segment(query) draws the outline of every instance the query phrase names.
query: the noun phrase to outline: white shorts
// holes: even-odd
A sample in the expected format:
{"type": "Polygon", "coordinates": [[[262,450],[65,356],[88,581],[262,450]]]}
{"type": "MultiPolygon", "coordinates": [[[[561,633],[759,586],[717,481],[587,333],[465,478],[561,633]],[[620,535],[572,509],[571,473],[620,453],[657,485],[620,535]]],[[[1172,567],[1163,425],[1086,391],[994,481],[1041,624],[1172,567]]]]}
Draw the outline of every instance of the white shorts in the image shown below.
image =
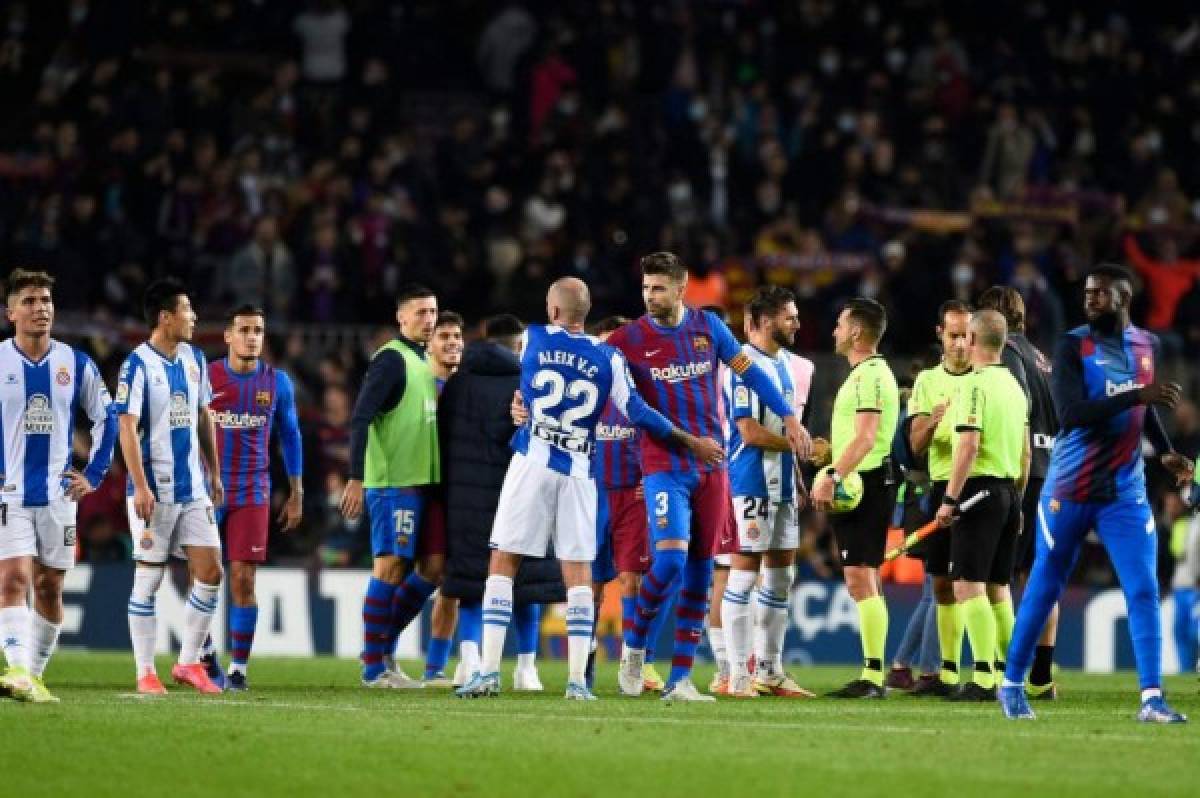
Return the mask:
{"type": "Polygon", "coordinates": [[[515,453],[506,473],[498,503],[490,541],[491,548],[525,556],[542,557],[547,555],[549,545],[553,543],[555,557],[562,561],[593,562],[596,556],[596,528],[597,494],[594,479],[567,476],[535,463],[520,453],[515,453]]]}
{"type": "Polygon", "coordinates": [[[213,507],[210,499],[206,497],[189,502],[168,504],[156,502],[149,527],[136,515],[132,497],[127,497],[127,510],[130,529],[134,544],[133,557],[135,561],[151,564],[165,564],[170,557],[185,558],[185,546],[209,547],[219,549],[221,545],[213,507]]]}
{"type": "Polygon", "coordinates": [[[34,558],[44,566],[65,571],[73,567],[76,561],[77,530],[76,525],[77,503],[64,497],[50,502],[46,507],[24,507],[8,503],[0,514],[0,560],[29,556],[34,558]]]}
{"type": "Polygon", "coordinates": [[[734,496],[733,501],[735,518],[737,523],[738,549],[741,553],[756,554],[776,550],[793,550],[799,547],[799,530],[795,504],[788,502],[773,502],[768,499],[746,496],[734,496]]]}

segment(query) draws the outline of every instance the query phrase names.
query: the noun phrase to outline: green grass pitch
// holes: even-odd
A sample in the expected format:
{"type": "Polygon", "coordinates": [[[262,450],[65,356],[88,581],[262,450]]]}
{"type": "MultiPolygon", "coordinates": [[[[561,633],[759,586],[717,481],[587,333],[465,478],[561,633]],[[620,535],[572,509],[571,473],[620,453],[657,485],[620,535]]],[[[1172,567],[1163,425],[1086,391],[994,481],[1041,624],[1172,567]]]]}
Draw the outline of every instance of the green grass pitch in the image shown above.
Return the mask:
{"type": "MultiPolygon", "coordinates": [[[[251,665],[252,693],[207,697],[173,687],[163,700],[134,697],[130,654],[59,652],[46,675],[62,704],[33,706],[0,699],[0,791],[6,796],[164,796],[358,796],[620,796],[627,798],[670,796],[928,796],[1173,796],[1197,794],[1197,722],[1172,728],[1136,724],[1136,680],[1132,673],[1103,676],[1062,673],[1063,700],[1035,706],[1037,722],[1007,722],[994,704],[965,706],[893,694],[883,702],[763,699],[698,706],[664,706],[656,697],[620,698],[615,691],[615,664],[603,663],[599,673],[599,703],[564,702],[565,668],[559,661],[540,664],[546,694],[505,694],[495,699],[457,700],[445,691],[369,691],[357,686],[357,664],[346,660],[257,658],[251,665]]],[[[797,670],[798,681],[816,691],[831,689],[855,674],[850,667],[797,670]]],[[[1195,676],[1169,677],[1168,692],[1177,709],[1195,715],[1200,709],[1195,676]]],[[[698,668],[698,684],[705,685],[712,671],[698,668]]],[[[159,674],[169,674],[169,661],[160,658],[159,674]]]]}

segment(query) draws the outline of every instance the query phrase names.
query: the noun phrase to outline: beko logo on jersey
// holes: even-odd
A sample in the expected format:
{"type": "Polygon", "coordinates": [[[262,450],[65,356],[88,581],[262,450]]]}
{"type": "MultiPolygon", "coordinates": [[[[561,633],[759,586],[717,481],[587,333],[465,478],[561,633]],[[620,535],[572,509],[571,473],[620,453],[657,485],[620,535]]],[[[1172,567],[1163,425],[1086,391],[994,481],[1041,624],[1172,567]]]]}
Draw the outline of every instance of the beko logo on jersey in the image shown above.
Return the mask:
{"type": "Polygon", "coordinates": [[[172,394],[169,412],[169,426],[172,428],[185,428],[191,426],[191,415],[189,411],[187,395],[182,392],[177,392],[172,394]]]}
{"type": "Polygon", "coordinates": [[[1144,385],[1133,380],[1133,378],[1121,383],[1115,383],[1110,380],[1106,380],[1106,395],[1110,397],[1142,389],[1144,385]]]}
{"type": "Polygon", "coordinates": [[[636,436],[637,432],[635,428],[621,425],[613,425],[602,423],[597,424],[595,433],[598,440],[608,442],[632,439],[636,436]]]}
{"type": "Polygon", "coordinates": [[[683,364],[672,364],[666,367],[650,367],[650,374],[653,379],[674,383],[696,378],[710,373],[713,367],[711,361],[693,362],[683,364]]]}
{"type": "Polygon", "coordinates": [[[267,416],[248,413],[235,413],[228,410],[213,413],[213,418],[217,425],[225,429],[233,429],[238,430],[263,428],[267,423],[267,416]]]}
{"type": "Polygon", "coordinates": [[[24,432],[28,435],[51,435],[54,431],[54,417],[48,397],[42,394],[33,394],[28,400],[23,420],[24,432]]]}

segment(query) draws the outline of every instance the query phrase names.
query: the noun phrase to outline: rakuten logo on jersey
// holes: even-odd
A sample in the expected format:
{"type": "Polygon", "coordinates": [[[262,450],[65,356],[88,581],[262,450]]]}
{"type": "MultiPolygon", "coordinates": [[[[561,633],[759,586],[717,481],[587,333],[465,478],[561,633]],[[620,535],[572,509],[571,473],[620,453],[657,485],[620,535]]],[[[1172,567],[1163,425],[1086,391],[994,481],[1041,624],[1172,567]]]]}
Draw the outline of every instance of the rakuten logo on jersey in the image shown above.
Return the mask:
{"type": "Polygon", "coordinates": [[[1110,380],[1106,381],[1106,396],[1111,397],[1133,391],[1139,390],[1145,386],[1142,384],[1131,379],[1121,383],[1115,383],[1110,380]]]}
{"type": "Polygon", "coordinates": [[[693,362],[683,364],[673,364],[664,368],[650,367],[650,373],[652,378],[656,380],[674,383],[692,379],[711,373],[713,367],[711,361],[693,362]]]}
{"type": "Polygon", "coordinates": [[[596,427],[596,439],[604,442],[626,440],[634,438],[637,433],[636,429],[632,427],[620,425],[611,425],[603,423],[599,423],[596,427]]]}
{"type": "Polygon", "coordinates": [[[263,428],[267,423],[267,416],[247,413],[235,413],[228,410],[213,413],[213,418],[217,425],[224,429],[241,430],[263,428]]]}

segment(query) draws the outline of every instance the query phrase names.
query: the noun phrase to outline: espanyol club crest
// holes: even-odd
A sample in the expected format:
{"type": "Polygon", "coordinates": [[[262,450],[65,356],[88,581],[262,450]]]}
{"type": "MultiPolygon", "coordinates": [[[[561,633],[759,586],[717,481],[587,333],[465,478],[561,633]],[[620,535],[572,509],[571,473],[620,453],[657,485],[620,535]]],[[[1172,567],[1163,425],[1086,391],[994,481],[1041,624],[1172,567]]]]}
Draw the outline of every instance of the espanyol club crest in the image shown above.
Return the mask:
{"type": "Polygon", "coordinates": [[[200,382],[200,373],[199,368],[193,365],[189,367],[188,372],[189,381],[194,382],[200,382]]]}
{"type": "Polygon", "coordinates": [[[69,385],[71,381],[71,375],[65,366],[60,366],[57,371],[55,377],[57,384],[64,387],[69,385]]]}

